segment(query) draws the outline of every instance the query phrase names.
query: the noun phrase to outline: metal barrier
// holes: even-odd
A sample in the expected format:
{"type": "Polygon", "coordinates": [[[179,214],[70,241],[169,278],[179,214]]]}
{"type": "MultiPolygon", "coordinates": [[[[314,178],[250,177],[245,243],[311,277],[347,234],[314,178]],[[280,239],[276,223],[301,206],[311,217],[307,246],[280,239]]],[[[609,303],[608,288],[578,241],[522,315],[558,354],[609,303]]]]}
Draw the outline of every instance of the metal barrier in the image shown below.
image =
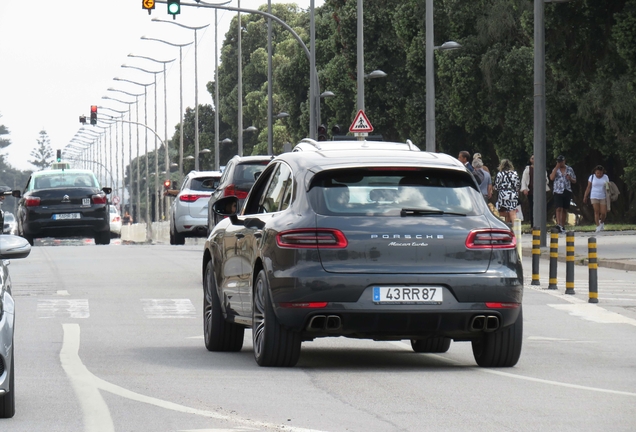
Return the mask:
{"type": "Polygon", "coordinates": [[[589,283],[589,303],[598,303],[598,278],[597,271],[598,267],[597,256],[597,245],[595,236],[588,239],[588,261],[589,283]]]}
{"type": "Polygon", "coordinates": [[[573,230],[566,233],[566,287],[565,294],[575,295],[574,286],[574,261],[575,257],[574,234],[573,230]]]}
{"type": "Polygon", "coordinates": [[[550,242],[550,254],[549,277],[549,284],[548,289],[557,289],[557,276],[558,254],[558,246],[559,230],[556,228],[552,228],[550,234],[551,237],[550,242]]]}
{"type": "Polygon", "coordinates": [[[532,280],[531,285],[540,285],[540,275],[539,271],[540,263],[540,254],[541,256],[540,241],[541,231],[540,227],[533,227],[532,232],[532,280]]]}

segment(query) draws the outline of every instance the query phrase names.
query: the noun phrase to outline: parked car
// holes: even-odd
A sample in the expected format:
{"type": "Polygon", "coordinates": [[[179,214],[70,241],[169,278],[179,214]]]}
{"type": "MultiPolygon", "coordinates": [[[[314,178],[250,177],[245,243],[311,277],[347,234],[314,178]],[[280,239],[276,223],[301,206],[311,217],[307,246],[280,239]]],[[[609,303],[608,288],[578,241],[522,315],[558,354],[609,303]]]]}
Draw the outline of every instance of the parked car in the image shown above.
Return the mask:
{"type": "Polygon", "coordinates": [[[89,237],[94,239],[96,244],[110,244],[110,216],[107,195],[111,193],[111,187],[101,187],[92,170],[72,169],[54,170],[50,169],[32,173],[23,191],[14,191],[13,196],[20,198],[17,213],[18,233],[33,245],[34,238],[50,237],[61,238],[89,237]]]}
{"type": "Polygon", "coordinates": [[[6,212],[4,212],[3,234],[16,234],[17,232],[17,223],[15,217],[12,213],[6,212]]]}
{"type": "Polygon", "coordinates": [[[207,220],[209,198],[218,186],[222,174],[218,171],[191,171],[184,180],[180,189],[172,202],[171,207],[170,245],[184,245],[186,237],[206,237],[208,230],[208,218],[207,220]]]}
{"type": "Polygon", "coordinates": [[[222,218],[206,241],[202,262],[204,301],[204,342],[209,351],[240,351],[245,328],[251,328],[255,361],[262,366],[294,366],[299,359],[302,342],[328,336],[388,340],[409,340],[415,352],[442,353],[448,350],[452,341],[471,341],[474,358],[481,367],[509,367],[516,364],[521,354],[523,276],[513,231],[490,212],[470,172],[456,159],[445,154],[424,152],[399,144],[387,149],[365,148],[361,142],[350,144],[351,150],[336,149],[284,153],[271,162],[255,182],[240,214],[235,209],[240,199],[231,195],[215,201],[213,211],[222,218]]]}
{"type": "Polygon", "coordinates": [[[122,219],[118,210],[114,205],[109,205],[110,221],[110,233],[111,237],[115,237],[117,238],[121,236],[122,223],[122,219]]]}
{"type": "Polygon", "coordinates": [[[264,169],[267,164],[272,160],[272,156],[240,156],[236,155],[226,165],[218,187],[212,195],[209,200],[207,220],[208,220],[208,235],[212,228],[223,218],[211,210],[213,204],[219,199],[226,196],[235,196],[239,198],[238,205],[238,211],[242,208],[244,202],[249,192],[257,177],[264,169]]]}
{"type": "Polygon", "coordinates": [[[31,247],[26,239],[12,235],[0,235],[0,242],[0,284],[0,418],[12,418],[15,413],[15,359],[14,355],[15,347],[14,343],[15,313],[14,301],[11,290],[11,280],[6,260],[25,258],[29,255],[31,247]]]}

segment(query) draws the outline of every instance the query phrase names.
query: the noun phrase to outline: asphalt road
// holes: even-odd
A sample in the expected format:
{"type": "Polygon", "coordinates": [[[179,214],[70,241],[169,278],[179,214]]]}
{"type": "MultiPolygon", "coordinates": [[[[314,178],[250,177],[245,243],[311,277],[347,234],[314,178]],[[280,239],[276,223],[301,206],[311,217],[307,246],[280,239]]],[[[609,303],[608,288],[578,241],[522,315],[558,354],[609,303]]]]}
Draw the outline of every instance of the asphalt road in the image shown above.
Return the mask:
{"type": "Polygon", "coordinates": [[[543,290],[547,284],[547,265],[542,265],[542,287],[530,287],[530,260],[525,259],[527,281],[524,302],[524,347],[517,367],[505,369],[484,369],[476,367],[469,343],[453,343],[448,353],[442,355],[414,354],[408,343],[363,341],[339,338],[304,343],[298,367],[289,369],[259,368],[253,360],[249,330],[241,353],[209,353],[202,340],[202,302],[200,262],[202,246],[120,245],[98,246],[80,243],[55,246],[35,246],[27,259],[13,261],[10,266],[16,303],[16,417],[0,421],[0,430],[13,432],[54,431],[151,431],[155,432],[192,431],[316,430],[325,431],[548,431],[632,431],[636,429],[636,343],[636,278],[633,272],[599,268],[599,305],[588,305],[585,287],[587,272],[576,271],[576,296],[563,295],[565,266],[560,268],[560,290],[543,290]]]}

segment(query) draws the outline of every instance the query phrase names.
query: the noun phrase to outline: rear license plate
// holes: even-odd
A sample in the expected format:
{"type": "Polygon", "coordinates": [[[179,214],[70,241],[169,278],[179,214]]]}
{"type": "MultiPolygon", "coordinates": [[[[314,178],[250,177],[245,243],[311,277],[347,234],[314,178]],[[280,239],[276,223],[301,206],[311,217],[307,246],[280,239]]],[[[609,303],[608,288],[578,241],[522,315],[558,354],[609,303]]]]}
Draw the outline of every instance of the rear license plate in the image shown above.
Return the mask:
{"type": "Polygon", "coordinates": [[[79,219],[81,218],[80,213],[66,213],[64,214],[53,214],[52,218],[55,220],[60,220],[75,219],[79,219]]]}
{"type": "Polygon", "coordinates": [[[441,304],[443,300],[443,287],[373,287],[373,288],[373,303],[380,303],[407,304],[441,304]]]}

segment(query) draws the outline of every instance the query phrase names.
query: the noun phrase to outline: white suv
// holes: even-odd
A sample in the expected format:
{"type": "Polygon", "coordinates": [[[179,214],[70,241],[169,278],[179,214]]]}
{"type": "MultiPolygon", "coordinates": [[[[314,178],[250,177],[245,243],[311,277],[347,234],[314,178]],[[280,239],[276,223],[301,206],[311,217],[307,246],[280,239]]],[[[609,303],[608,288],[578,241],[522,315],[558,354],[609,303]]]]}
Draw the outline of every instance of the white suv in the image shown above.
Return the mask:
{"type": "Polygon", "coordinates": [[[208,232],[208,204],[210,197],[218,186],[222,174],[218,171],[191,171],[185,178],[177,195],[174,199],[171,206],[170,244],[175,245],[184,245],[186,237],[206,237],[208,232]]]}

